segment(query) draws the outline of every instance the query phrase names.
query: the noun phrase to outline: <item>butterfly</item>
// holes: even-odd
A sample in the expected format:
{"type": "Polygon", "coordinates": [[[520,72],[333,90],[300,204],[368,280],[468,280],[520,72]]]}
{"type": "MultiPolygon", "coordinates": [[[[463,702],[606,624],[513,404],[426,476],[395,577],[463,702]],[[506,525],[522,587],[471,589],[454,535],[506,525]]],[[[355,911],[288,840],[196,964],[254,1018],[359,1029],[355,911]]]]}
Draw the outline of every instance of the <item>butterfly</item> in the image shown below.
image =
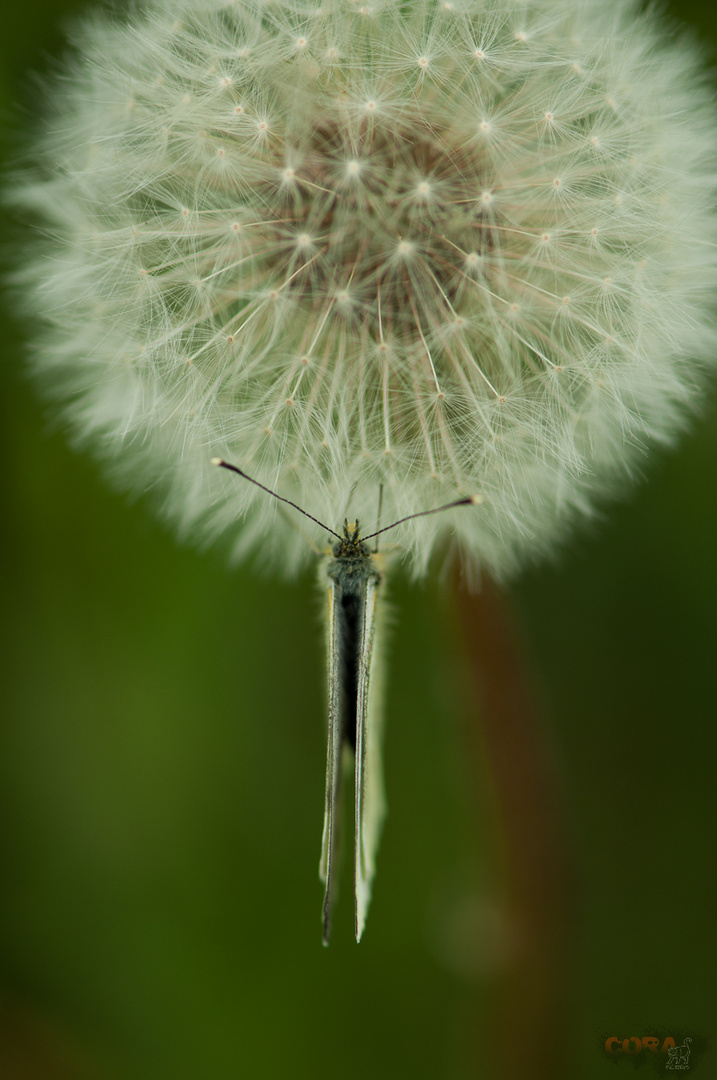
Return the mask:
{"type": "Polygon", "coordinates": [[[377,636],[380,632],[379,597],[386,570],[376,544],[372,551],[367,543],[408,520],[465,505],[478,505],[481,496],[468,496],[436,508],[412,514],[363,537],[358,522],[345,521],[341,535],[294,503],[268,488],[236,466],[214,457],[211,464],[230,470],[324,528],[337,541],[323,557],[322,579],[326,589],[326,620],[328,667],[328,728],[325,803],[319,876],[325,887],[322,913],[323,945],[329,945],[338,867],[340,800],[345,760],[353,758],[354,784],[354,917],[356,942],[361,940],[371,896],[378,845],[385,813],[381,748],[381,706],[375,662],[377,636]]]}

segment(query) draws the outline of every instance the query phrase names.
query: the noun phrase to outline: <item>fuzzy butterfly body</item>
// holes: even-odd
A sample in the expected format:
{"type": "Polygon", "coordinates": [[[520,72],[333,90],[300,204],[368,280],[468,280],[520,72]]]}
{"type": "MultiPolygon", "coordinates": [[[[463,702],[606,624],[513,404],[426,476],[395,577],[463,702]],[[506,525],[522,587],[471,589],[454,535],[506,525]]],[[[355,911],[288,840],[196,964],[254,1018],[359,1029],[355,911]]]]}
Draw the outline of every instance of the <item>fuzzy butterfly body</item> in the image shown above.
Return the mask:
{"type": "Polygon", "coordinates": [[[360,941],[370,900],[376,853],[385,811],[381,756],[381,711],[374,662],[377,627],[377,607],[382,578],[380,557],[361,542],[358,523],[345,522],[343,538],[333,547],[325,567],[328,584],[327,624],[328,668],[328,729],[325,807],[320,876],[325,885],[323,912],[323,942],[328,944],[335,891],[342,777],[345,761],[353,759],[354,783],[354,883],[356,940],[360,941]]]}

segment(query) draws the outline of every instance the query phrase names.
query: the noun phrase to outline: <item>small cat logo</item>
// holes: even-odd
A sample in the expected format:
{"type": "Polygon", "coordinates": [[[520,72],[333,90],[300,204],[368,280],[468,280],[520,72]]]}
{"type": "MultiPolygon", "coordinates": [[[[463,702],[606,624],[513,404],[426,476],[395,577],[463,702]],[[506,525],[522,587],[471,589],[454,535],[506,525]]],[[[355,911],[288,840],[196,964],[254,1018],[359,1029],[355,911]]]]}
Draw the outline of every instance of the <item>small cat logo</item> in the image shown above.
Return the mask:
{"type": "Polygon", "coordinates": [[[690,1049],[689,1045],[692,1041],[690,1037],[686,1037],[683,1045],[673,1047],[668,1049],[668,1059],[666,1065],[666,1070],[689,1070],[689,1061],[690,1049]]]}

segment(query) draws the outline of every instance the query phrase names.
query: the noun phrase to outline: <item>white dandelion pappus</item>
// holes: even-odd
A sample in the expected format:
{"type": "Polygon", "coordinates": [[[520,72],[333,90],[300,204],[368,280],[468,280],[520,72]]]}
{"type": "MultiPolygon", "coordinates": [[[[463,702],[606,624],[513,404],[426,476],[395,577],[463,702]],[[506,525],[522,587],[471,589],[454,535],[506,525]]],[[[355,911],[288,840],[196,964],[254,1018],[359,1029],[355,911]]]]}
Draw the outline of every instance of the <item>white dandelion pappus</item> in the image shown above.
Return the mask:
{"type": "Polygon", "coordinates": [[[636,471],[650,442],[671,440],[695,407],[717,342],[711,313],[717,280],[716,117],[712,95],[696,72],[696,51],[629,0],[482,0],[305,4],[297,0],[153,0],[120,22],[99,16],[83,26],[36,145],[34,164],[20,175],[7,197],[43,225],[36,255],[14,278],[24,305],[45,328],[34,346],[33,368],[48,391],[60,400],[77,439],[91,442],[126,486],[162,493],[162,510],[184,534],[231,536],[237,558],[255,552],[287,574],[297,571],[311,550],[254,484],[225,484],[208,466],[217,452],[332,525],[345,515],[370,522],[379,486],[414,577],[424,575],[449,520],[420,512],[480,492],[480,511],[450,515],[455,547],[466,564],[504,577],[528,560],[553,551],[569,525],[636,471]]]}

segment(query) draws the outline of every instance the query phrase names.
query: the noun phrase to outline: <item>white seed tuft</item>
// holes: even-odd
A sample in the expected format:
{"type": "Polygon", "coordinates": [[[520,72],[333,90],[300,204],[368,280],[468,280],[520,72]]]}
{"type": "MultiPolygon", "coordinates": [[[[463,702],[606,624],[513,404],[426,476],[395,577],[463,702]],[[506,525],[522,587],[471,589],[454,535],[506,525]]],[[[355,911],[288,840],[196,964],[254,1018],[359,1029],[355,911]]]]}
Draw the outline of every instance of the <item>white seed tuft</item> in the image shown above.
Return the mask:
{"type": "Polygon", "coordinates": [[[717,117],[691,47],[629,1],[575,0],[432,0],[364,6],[345,0],[308,6],[292,0],[154,0],[125,19],[95,17],[80,31],[79,54],[54,90],[33,167],[20,177],[9,197],[39,223],[37,257],[16,276],[28,306],[48,328],[35,353],[35,372],[56,390],[78,435],[93,441],[128,485],[166,492],[165,510],[182,527],[235,535],[238,555],[257,548],[289,570],[311,553],[262,492],[207,467],[216,452],[333,526],[349,515],[371,523],[382,483],[385,521],[475,493],[476,510],[409,521],[397,534],[420,574],[447,523],[468,557],[502,575],[554,544],[565,522],[590,512],[592,501],[633,470],[649,441],[670,439],[701,396],[702,372],[717,353],[711,306],[717,285],[717,117]]]}

